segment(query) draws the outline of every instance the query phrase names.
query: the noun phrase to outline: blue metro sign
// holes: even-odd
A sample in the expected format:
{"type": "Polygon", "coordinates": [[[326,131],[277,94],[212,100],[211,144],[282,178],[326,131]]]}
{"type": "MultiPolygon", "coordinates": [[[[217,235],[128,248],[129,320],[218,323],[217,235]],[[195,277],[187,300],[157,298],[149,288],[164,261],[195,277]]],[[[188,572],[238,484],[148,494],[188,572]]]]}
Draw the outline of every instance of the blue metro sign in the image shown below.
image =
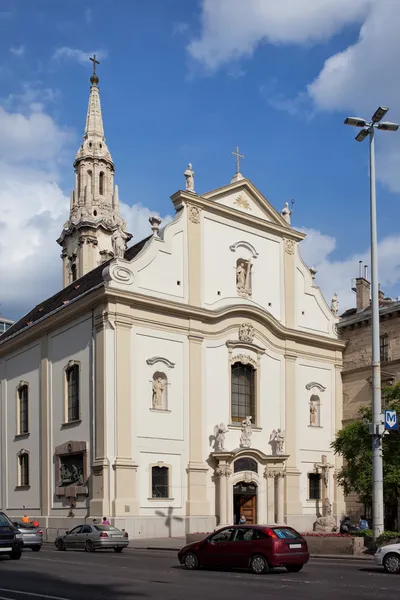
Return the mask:
{"type": "Polygon", "coordinates": [[[385,429],[388,430],[398,430],[398,420],[396,411],[392,410],[385,410],[385,429]]]}

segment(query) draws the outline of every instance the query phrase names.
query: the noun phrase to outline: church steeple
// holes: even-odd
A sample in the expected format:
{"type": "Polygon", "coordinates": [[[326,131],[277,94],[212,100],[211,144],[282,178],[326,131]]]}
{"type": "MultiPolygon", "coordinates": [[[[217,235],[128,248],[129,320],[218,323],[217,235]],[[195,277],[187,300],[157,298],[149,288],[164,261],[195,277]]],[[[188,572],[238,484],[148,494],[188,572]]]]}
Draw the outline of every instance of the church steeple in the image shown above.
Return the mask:
{"type": "MultiPolygon", "coordinates": [[[[126,225],[119,213],[118,187],[114,185],[114,164],[105,139],[96,66],[99,62],[94,57],[90,59],[93,63],[93,73],[90,79],[91,83],[85,130],[82,143],[77,153],[74,164],[75,174],[75,190],[71,193],[70,208],[70,216],[58,241],[62,248],[64,287],[116,254],[113,241],[117,236],[113,235],[118,229],[127,242],[132,236],[126,232],[126,225]]],[[[122,254],[119,247],[118,255],[122,254]]]]}

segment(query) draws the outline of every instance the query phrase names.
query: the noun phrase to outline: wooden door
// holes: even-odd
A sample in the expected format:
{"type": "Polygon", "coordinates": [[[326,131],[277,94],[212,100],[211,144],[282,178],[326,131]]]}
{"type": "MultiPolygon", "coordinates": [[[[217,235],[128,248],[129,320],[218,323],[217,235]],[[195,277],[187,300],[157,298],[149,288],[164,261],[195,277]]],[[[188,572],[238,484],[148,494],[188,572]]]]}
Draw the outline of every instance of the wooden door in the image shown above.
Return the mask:
{"type": "Polygon", "coordinates": [[[257,508],[256,504],[257,496],[255,495],[245,495],[240,498],[240,516],[244,515],[246,519],[246,524],[256,524],[257,518],[257,508]]]}

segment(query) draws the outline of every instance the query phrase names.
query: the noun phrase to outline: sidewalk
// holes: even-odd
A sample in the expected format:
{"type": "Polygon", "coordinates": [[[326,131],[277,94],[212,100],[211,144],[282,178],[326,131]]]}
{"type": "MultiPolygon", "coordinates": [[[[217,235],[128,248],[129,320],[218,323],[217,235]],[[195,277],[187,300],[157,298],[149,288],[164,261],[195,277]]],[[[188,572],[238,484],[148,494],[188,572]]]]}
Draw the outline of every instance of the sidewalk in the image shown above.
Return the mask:
{"type": "Polygon", "coordinates": [[[159,550],[166,550],[178,552],[182,546],[186,545],[186,537],[178,537],[176,538],[157,538],[135,539],[130,540],[129,548],[136,549],[159,550]]]}

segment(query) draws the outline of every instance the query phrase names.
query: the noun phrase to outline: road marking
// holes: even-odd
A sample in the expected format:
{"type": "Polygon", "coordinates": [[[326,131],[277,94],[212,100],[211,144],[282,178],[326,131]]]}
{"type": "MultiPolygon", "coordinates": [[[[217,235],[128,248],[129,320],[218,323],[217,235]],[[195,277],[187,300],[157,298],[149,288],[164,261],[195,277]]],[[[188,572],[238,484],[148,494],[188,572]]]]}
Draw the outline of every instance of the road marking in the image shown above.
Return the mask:
{"type": "MultiPolygon", "coordinates": [[[[63,597],[61,597],[36,593],[23,591],[0,588],[0,591],[3,592],[22,595],[25,595],[33,597],[43,598],[49,600],[70,600],[70,599],[63,597]]],[[[13,599],[5,599],[8,600],[15,600],[13,599]]]]}

